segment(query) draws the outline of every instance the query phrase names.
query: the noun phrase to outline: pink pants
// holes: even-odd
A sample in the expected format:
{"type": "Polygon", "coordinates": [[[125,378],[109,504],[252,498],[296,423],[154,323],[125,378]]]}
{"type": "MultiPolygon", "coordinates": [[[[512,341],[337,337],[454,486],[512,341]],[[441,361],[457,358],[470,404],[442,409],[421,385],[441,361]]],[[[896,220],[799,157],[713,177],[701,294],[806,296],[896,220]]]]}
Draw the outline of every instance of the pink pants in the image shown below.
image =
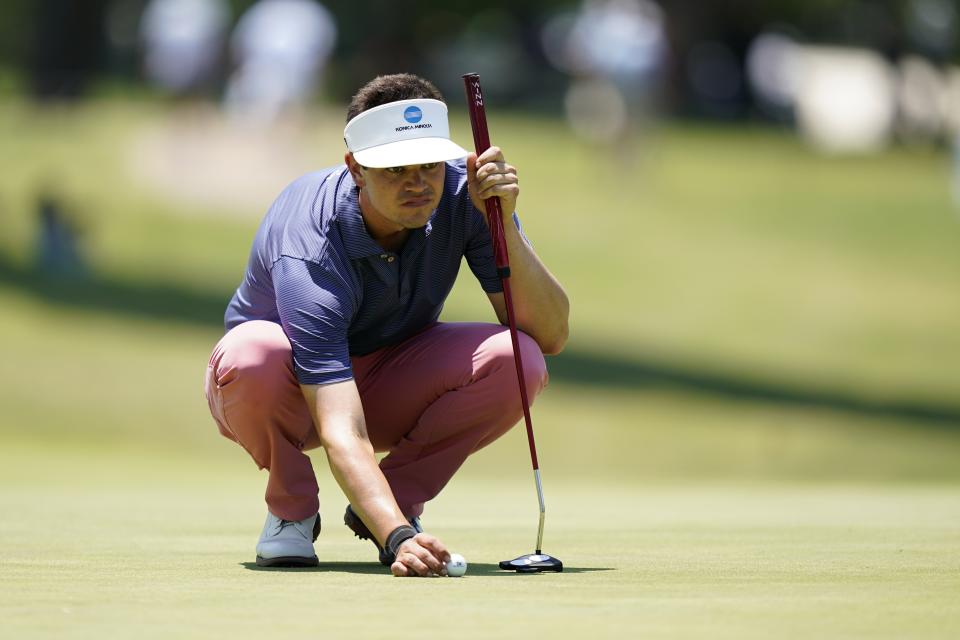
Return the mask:
{"type": "MultiPolygon", "coordinates": [[[[424,503],[437,495],[469,455],[496,440],[522,418],[522,410],[509,331],[501,325],[470,323],[437,323],[404,342],[351,360],[355,379],[360,394],[370,440],[377,451],[390,453],[379,463],[402,512],[408,517],[421,515],[424,503]]],[[[265,497],[270,512],[284,520],[301,520],[318,512],[318,487],[310,459],[303,451],[320,446],[319,437],[293,371],[291,346],[279,324],[253,320],[233,328],[216,345],[206,370],[205,389],[210,409],[222,435],[242,445],[259,467],[270,470],[265,497]]],[[[519,334],[526,385],[531,402],[548,382],[544,359],[536,343],[524,333],[519,334]]]]}

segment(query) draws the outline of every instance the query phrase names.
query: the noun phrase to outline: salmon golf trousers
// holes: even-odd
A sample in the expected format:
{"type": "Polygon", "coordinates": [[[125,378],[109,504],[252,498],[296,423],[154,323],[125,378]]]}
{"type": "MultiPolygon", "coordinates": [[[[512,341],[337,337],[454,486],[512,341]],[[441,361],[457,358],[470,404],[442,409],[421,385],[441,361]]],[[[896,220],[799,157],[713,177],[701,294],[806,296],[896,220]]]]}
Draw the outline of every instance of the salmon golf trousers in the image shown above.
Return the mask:
{"type": "MultiPolygon", "coordinates": [[[[522,409],[510,336],[505,326],[479,323],[436,323],[403,342],[352,359],[353,376],[360,393],[369,438],[377,452],[389,452],[379,464],[405,517],[421,516],[424,503],[437,496],[468,456],[497,439],[521,419],[522,409]]],[[[304,452],[322,444],[294,373],[291,346],[280,325],[269,321],[248,321],[233,328],[216,345],[206,371],[205,390],[211,413],[222,435],[240,444],[260,468],[270,471],[265,497],[270,512],[284,520],[301,520],[319,512],[318,487],[310,459],[304,452]]],[[[544,357],[535,341],[522,332],[519,336],[527,391],[531,403],[548,382],[544,357]]]]}

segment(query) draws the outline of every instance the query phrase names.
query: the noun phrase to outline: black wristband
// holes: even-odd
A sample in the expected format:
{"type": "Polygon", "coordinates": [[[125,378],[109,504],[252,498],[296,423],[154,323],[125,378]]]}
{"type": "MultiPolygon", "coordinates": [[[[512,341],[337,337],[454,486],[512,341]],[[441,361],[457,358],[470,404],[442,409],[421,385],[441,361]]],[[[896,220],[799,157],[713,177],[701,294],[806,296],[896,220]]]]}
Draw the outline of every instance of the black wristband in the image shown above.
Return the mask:
{"type": "Polygon", "coordinates": [[[395,529],[388,535],[384,549],[390,556],[391,563],[396,560],[396,555],[402,543],[416,536],[417,532],[414,528],[408,525],[402,525],[395,529]]]}

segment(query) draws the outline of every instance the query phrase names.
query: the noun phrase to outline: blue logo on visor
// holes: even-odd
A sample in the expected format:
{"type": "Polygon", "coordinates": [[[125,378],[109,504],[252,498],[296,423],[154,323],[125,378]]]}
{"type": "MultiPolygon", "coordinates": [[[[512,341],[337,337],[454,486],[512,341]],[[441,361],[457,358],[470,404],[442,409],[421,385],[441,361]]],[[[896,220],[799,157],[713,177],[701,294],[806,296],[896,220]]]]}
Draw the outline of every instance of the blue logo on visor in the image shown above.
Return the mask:
{"type": "Polygon", "coordinates": [[[404,118],[407,122],[412,123],[418,123],[422,118],[422,113],[421,109],[415,106],[409,106],[404,112],[404,118]]]}

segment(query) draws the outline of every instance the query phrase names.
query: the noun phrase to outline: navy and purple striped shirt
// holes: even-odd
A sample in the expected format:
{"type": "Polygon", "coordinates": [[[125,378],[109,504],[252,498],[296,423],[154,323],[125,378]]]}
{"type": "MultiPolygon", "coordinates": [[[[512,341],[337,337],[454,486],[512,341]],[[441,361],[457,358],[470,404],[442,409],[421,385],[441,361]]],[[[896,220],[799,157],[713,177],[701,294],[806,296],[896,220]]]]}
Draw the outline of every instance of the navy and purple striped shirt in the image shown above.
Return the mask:
{"type": "Polygon", "coordinates": [[[467,191],[467,177],[464,161],[446,162],[444,194],[426,226],[412,231],[400,252],[385,251],[367,232],[359,207],[358,190],[347,168],[342,166],[305,175],[286,188],[269,209],[255,237],[244,279],[229,304],[225,316],[226,330],[248,320],[266,320],[280,323],[291,342],[297,378],[301,384],[325,384],[352,379],[350,355],[363,355],[407,339],[438,319],[444,302],[454,284],[463,256],[486,293],[502,292],[493,259],[490,235],[481,213],[473,205],[467,191]]]}

